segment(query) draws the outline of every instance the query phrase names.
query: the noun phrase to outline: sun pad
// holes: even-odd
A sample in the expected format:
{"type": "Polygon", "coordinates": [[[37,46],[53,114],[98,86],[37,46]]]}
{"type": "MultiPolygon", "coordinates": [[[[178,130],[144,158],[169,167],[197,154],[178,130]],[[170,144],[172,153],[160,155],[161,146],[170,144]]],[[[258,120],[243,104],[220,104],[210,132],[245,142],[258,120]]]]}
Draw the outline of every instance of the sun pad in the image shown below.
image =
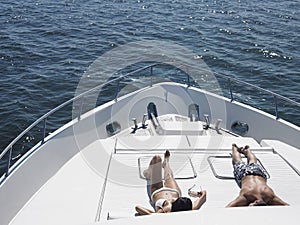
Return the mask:
{"type": "MultiPolygon", "coordinates": [[[[232,160],[231,156],[209,156],[208,159],[209,164],[216,178],[223,179],[234,179],[233,172],[232,160]]],[[[266,169],[264,167],[259,159],[257,159],[257,163],[263,167],[266,170],[267,174],[267,178],[271,177],[270,176],[266,169]]]]}

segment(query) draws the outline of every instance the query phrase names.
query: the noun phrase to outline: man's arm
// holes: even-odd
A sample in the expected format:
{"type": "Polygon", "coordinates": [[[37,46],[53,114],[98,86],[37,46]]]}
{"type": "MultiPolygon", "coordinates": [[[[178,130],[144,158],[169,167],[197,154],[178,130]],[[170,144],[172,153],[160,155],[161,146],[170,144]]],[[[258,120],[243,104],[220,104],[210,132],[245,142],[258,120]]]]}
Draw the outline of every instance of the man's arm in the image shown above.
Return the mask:
{"type": "Polygon", "coordinates": [[[154,211],[141,206],[136,206],[135,208],[137,212],[141,215],[149,215],[156,212],[154,212],[154,211]]]}
{"type": "Polygon", "coordinates": [[[288,206],[289,204],[285,202],[277,196],[275,196],[269,203],[268,201],[268,205],[283,205],[288,206]]]}
{"type": "MultiPolygon", "coordinates": [[[[197,192],[197,197],[200,197],[195,201],[193,203],[193,208],[191,209],[195,210],[200,209],[201,206],[205,203],[206,199],[206,191],[200,191],[202,192],[197,192]]],[[[190,195],[194,197],[196,196],[190,195]]]]}
{"type": "Polygon", "coordinates": [[[226,207],[235,207],[242,206],[246,206],[248,205],[248,201],[247,200],[244,196],[240,195],[236,198],[236,199],[229,203],[226,207]]]}

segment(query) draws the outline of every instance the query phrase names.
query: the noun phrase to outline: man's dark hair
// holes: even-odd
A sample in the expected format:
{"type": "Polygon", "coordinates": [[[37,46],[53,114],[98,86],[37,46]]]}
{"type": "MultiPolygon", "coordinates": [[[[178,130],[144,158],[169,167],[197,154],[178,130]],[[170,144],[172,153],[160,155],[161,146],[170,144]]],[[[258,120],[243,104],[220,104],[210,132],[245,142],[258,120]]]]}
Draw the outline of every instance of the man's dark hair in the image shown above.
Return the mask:
{"type": "Polygon", "coordinates": [[[267,203],[262,200],[261,200],[254,205],[255,206],[267,206],[267,203]]]}
{"type": "Polygon", "coordinates": [[[192,202],[189,198],[185,197],[179,197],[176,201],[172,203],[171,212],[185,211],[192,210],[192,202]]]}

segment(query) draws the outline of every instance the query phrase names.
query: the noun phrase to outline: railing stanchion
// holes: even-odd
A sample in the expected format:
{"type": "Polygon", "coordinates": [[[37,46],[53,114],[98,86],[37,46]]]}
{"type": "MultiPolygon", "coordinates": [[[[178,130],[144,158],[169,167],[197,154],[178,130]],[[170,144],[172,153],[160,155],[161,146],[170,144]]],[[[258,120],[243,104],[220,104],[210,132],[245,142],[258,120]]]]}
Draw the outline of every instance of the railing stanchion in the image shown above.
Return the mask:
{"type": "Polygon", "coordinates": [[[42,138],[41,143],[42,145],[45,141],[44,138],[45,140],[46,132],[46,122],[47,118],[45,118],[43,119],[43,123],[42,138]]]}
{"type": "Polygon", "coordinates": [[[5,177],[8,177],[9,173],[10,166],[11,162],[12,154],[12,147],[11,145],[9,152],[8,153],[7,166],[5,174],[5,177]]]}
{"type": "Polygon", "coordinates": [[[152,84],[153,80],[152,82],[153,72],[153,66],[151,66],[150,69],[150,87],[152,87],[153,83],[152,84]]]}
{"type": "Polygon", "coordinates": [[[233,94],[232,89],[231,80],[232,79],[228,78],[229,87],[230,93],[231,102],[233,102],[234,98],[233,100],[233,94]]]}
{"type": "Polygon", "coordinates": [[[275,110],[276,120],[279,119],[278,108],[278,104],[277,97],[278,96],[274,95],[274,100],[275,110]]]}
{"type": "Polygon", "coordinates": [[[82,112],[83,110],[84,96],[80,98],[80,107],[78,117],[78,122],[81,118],[82,112]]]}
{"type": "Polygon", "coordinates": [[[117,81],[117,85],[115,97],[115,102],[117,102],[118,92],[119,94],[120,88],[120,79],[121,79],[120,77],[117,81]]]}

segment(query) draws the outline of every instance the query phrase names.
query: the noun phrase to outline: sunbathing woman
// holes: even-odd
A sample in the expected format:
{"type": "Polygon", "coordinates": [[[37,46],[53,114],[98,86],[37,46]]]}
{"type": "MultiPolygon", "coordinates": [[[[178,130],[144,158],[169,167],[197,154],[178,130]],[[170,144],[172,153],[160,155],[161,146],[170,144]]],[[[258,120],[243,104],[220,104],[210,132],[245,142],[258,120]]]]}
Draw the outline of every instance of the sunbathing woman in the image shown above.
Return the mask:
{"type": "Polygon", "coordinates": [[[174,177],[173,172],[170,167],[169,162],[170,156],[170,152],[167,150],[164,155],[164,159],[163,164],[161,157],[157,155],[153,157],[148,168],[144,172],[144,176],[150,181],[151,195],[151,200],[155,211],[140,206],[136,206],[136,211],[141,215],[148,215],[154,213],[166,213],[180,211],[195,210],[200,208],[206,199],[206,191],[197,192],[195,191],[189,191],[189,195],[192,197],[199,197],[192,203],[191,198],[183,197],[180,189],[174,177]],[[162,177],[162,168],[164,168],[164,182],[163,184],[162,177]]]}

